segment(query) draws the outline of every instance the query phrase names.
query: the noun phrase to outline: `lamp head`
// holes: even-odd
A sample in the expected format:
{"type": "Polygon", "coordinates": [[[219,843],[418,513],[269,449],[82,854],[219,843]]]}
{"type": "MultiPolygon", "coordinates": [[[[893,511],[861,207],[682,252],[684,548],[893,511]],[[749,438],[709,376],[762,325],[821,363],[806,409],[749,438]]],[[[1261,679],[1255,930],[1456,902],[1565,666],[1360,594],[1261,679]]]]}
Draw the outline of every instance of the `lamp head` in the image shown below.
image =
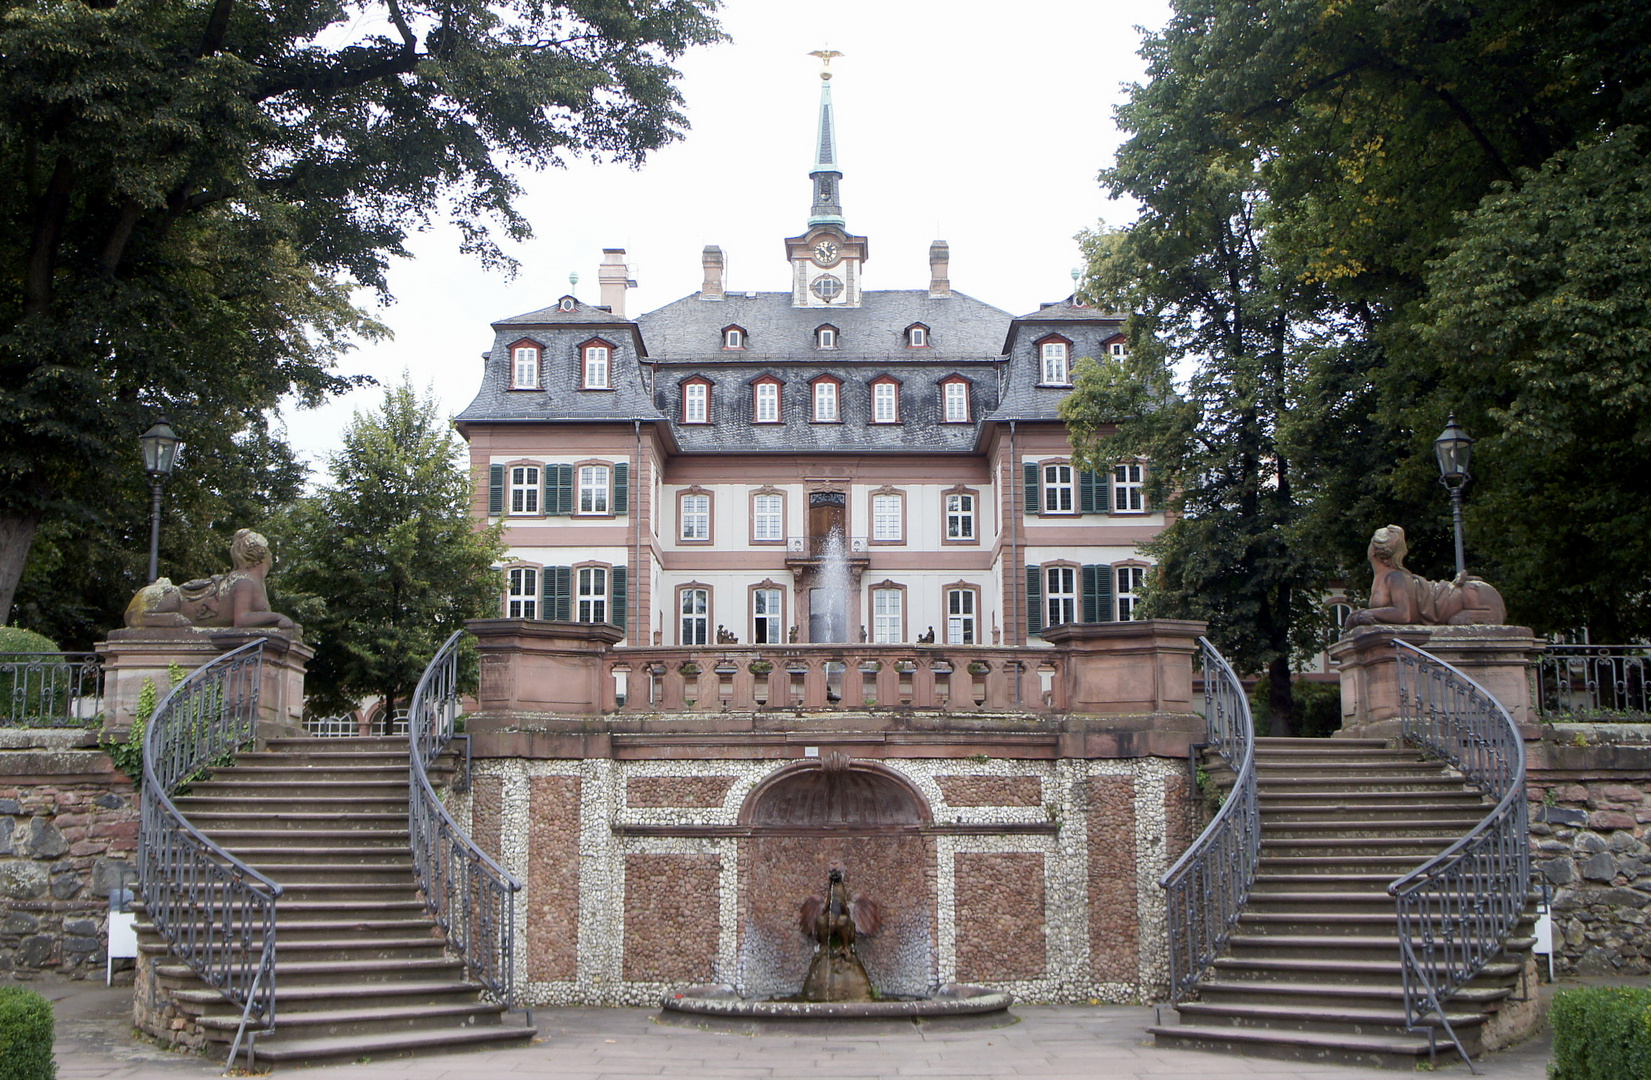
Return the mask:
{"type": "Polygon", "coordinates": [[[145,468],[150,476],[159,479],[164,479],[170,476],[174,469],[178,454],[182,450],[183,442],[163,417],[140,437],[140,441],[145,468]]]}
{"type": "Polygon", "coordinates": [[[1472,446],[1474,441],[1457,423],[1452,412],[1445,429],[1433,442],[1442,480],[1447,487],[1454,488],[1460,486],[1470,478],[1469,467],[1472,446]]]}

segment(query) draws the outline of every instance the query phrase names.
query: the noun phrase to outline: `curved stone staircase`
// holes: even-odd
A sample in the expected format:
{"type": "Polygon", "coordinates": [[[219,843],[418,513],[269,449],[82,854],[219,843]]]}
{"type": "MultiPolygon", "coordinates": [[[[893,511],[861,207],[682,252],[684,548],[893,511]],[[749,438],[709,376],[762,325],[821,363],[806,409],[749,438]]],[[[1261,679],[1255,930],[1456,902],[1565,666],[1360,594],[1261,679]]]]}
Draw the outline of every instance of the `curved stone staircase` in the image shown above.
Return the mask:
{"type": "MultiPolygon", "coordinates": [[[[276,1020],[274,1033],[256,1039],[259,1062],[302,1063],[369,1058],[530,1040],[535,1029],[505,1023],[503,1006],[487,1001],[453,958],[415,887],[408,836],[408,747],[406,738],[289,738],[270,740],[264,750],[246,753],[175,800],[180,810],[207,836],[285,888],[277,903],[276,1020]]],[[[240,1022],[240,1012],[173,959],[152,927],[139,923],[140,947],[150,956],[158,989],[195,1038],[225,1054],[240,1022]]]]}
{"type": "MultiPolygon", "coordinates": [[[[1395,907],[1386,885],[1460,839],[1491,809],[1486,800],[1443,763],[1380,740],[1258,738],[1256,752],[1262,854],[1255,886],[1225,950],[1198,984],[1198,999],[1178,1006],[1179,1024],[1152,1026],[1156,1044],[1244,1055],[1405,1068],[1458,1055],[1434,1016],[1422,1032],[1406,1031],[1395,907]]],[[[1501,1042],[1486,1035],[1503,1012],[1527,1003],[1521,978],[1533,943],[1534,909],[1500,958],[1445,1005],[1450,1022],[1471,1058],[1501,1042]]]]}

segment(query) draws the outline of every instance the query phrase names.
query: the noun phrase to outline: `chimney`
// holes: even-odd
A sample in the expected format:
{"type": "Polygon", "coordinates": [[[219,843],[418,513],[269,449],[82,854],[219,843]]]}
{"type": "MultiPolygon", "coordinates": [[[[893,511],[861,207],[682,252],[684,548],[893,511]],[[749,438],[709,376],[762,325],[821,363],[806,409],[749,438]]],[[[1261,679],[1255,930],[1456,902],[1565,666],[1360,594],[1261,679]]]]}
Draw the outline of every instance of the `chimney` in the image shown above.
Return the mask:
{"type": "Polygon", "coordinates": [[[943,298],[951,296],[951,288],[949,280],[949,247],[946,241],[938,240],[931,244],[929,255],[931,278],[929,293],[930,298],[943,298]]]}
{"type": "Polygon", "coordinates": [[[702,262],[704,270],[704,280],[701,291],[701,299],[722,301],[725,295],[724,276],[724,257],[721,248],[715,245],[707,245],[702,252],[702,262]]]}
{"type": "Polygon", "coordinates": [[[628,267],[624,261],[625,249],[615,248],[604,248],[603,260],[599,267],[600,304],[617,317],[625,318],[626,295],[628,289],[636,287],[636,282],[628,278],[628,267]]]}

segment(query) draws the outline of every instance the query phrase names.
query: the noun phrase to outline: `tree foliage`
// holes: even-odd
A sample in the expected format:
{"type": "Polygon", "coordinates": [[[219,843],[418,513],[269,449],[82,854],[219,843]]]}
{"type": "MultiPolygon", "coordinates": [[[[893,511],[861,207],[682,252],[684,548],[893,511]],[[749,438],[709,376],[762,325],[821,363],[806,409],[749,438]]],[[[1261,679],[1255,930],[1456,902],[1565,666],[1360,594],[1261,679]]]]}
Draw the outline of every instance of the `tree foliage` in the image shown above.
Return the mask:
{"type": "Polygon", "coordinates": [[[381,412],[357,413],[329,467],[331,483],[296,506],[285,524],[287,569],[279,576],[275,602],[303,621],[306,639],[317,649],[305,684],[311,706],[331,712],[355,707],[365,696],[378,695],[389,713],[407,702],[426,664],[446,638],[470,619],[498,613],[500,576],[489,569],[503,552],[500,524],[477,533],[471,510],[473,485],[454,431],[439,415],[435,398],[421,401],[406,381],[386,391],[381,412]]]}
{"type": "Polygon", "coordinates": [[[94,506],[132,440],[163,410],[196,447],[223,446],[251,415],[291,393],[311,403],[353,384],[332,369],[351,337],[380,332],[349,299],[352,286],[384,289],[387,260],[403,253],[403,238],[441,213],[462,231],[464,247],[492,265],[508,265],[489,230],[525,237],[511,168],[559,164],[568,153],[590,152],[630,163],[679,135],[684,125],[671,62],[690,46],[718,38],[713,0],[455,0],[265,4],[231,0],[0,0],[0,262],[10,269],[0,277],[0,621],[4,619],[39,522],[94,506]]]}

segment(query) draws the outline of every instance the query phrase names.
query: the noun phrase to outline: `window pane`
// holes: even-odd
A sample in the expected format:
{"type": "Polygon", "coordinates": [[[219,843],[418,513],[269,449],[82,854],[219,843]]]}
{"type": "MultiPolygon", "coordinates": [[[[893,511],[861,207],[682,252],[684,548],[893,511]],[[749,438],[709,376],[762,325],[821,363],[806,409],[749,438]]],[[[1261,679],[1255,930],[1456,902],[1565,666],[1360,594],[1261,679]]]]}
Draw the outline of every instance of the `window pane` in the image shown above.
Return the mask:
{"type": "Polygon", "coordinates": [[[902,625],[902,592],[897,589],[875,589],[873,593],[873,642],[878,643],[897,643],[903,640],[902,625]]]}
{"type": "Polygon", "coordinates": [[[682,495],[680,499],[681,513],[681,539],[693,541],[710,539],[710,496],[705,494],[682,495]]]}
{"type": "Polygon", "coordinates": [[[902,498],[898,495],[877,495],[872,497],[873,525],[873,539],[880,541],[897,541],[902,538],[901,525],[901,508],[902,498]]]}
{"type": "Polygon", "coordinates": [[[708,387],[700,382],[684,386],[684,421],[691,423],[702,423],[708,420],[708,387]]]}
{"type": "Polygon", "coordinates": [[[708,622],[709,592],[705,589],[683,589],[680,593],[681,623],[680,645],[703,645],[708,643],[708,622]]]}
{"type": "Polygon", "coordinates": [[[947,516],[946,527],[946,535],[948,540],[968,540],[974,538],[974,496],[965,494],[947,494],[946,499],[947,516]]]}
{"type": "Polygon", "coordinates": [[[783,539],[783,497],[778,495],[758,495],[753,497],[753,539],[759,541],[778,541],[783,539]]]}
{"type": "Polygon", "coordinates": [[[607,466],[581,466],[578,473],[579,483],[579,513],[584,514],[604,514],[608,512],[609,471],[607,466]]]}
{"type": "Polygon", "coordinates": [[[762,383],[755,387],[756,414],[755,419],[759,422],[776,422],[779,418],[779,386],[772,383],[762,383]]]}
{"type": "Polygon", "coordinates": [[[874,422],[891,423],[897,421],[897,387],[891,383],[879,383],[874,388],[874,422]]]}
{"type": "Polygon", "coordinates": [[[814,420],[819,421],[836,421],[838,417],[837,396],[837,388],[836,384],[829,382],[816,383],[814,389],[814,420]]]}

